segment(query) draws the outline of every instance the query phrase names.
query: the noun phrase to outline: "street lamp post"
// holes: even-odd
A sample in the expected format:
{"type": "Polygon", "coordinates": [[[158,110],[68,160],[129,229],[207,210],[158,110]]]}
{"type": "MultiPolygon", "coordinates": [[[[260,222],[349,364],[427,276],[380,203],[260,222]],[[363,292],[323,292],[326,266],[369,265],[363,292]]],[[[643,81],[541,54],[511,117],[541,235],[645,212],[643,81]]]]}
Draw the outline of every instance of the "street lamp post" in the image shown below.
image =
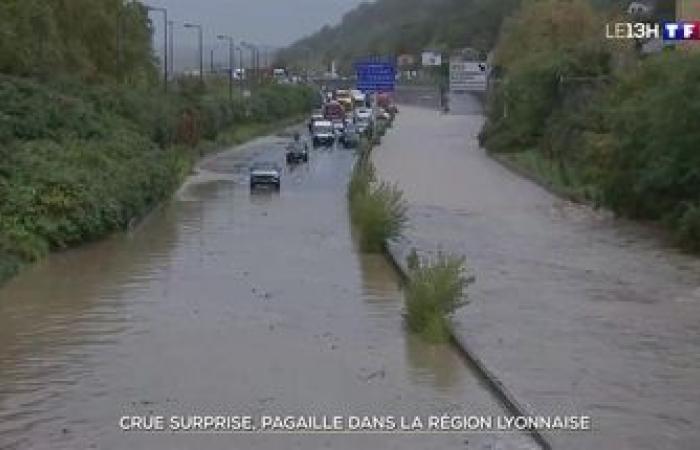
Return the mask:
{"type": "Polygon", "coordinates": [[[169,41],[168,45],[169,49],[169,78],[174,78],[174,22],[171,20],[168,21],[169,29],[169,41]]]}
{"type": "Polygon", "coordinates": [[[198,30],[198,39],[199,67],[199,71],[200,83],[204,84],[203,58],[203,29],[201,25],[197,24],[189,23],[185,23],[184,26],[186,28],[192,28],[198,30]]]}
{"type": "Polygon", "coordinates": [[[164,88],[166,92],[168,89],[168,25],[168,16],[167,9],[163,7],[156,7],[145,5],[145,8],[149,11],[153,11],[162,12],[164,19],[163,23],[164,29],[164,43],[163,66],[163,72],[164,88]]]}
{"type": "Polygon", "coordinates": [[[263,74],[262,75],[261,57],[260,50],[258,46],[256,49],[256,60],[257,80],[258,84],[262,84],[263,74]]]}
{"type": "Polygon", "coordinates": [[[239,54],[239,92],[241,96],[242,99],[243,97],[243,77],[245,76],[243,66],[243,50],[239,45],[235,48],[238,50],[239,54]]]}
{"type": "Polygon", "coordinates": [[[233,65],[234,65],[233,61],[234,57],[234,41],[233,37],[225,35],[219,35],[216,37],[220,40],[228,41],[229,47],[229,98],[231,102],[233,99],[233,73],[234,69],[233,65]]]}

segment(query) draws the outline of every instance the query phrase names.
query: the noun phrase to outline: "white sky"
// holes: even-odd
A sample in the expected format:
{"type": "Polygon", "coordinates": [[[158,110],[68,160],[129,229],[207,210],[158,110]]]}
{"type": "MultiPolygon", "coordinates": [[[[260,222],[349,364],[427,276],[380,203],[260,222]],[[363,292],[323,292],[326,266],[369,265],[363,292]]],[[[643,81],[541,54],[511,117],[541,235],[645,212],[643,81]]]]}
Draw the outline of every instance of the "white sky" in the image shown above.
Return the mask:
{"type": "MultiPolygon", "coordinates": [[[[196,30],[184,29],[182,23],[189,22],[201,24],[204,28],[204,43],[205,65],[209,58],[209,52],[213,45],[222,45],[216,41],[216,34],[227,34],[233,36],[237,42],[243,40],[253,43],[278,47],[285,46],[302,37],[318,30],[326,24],[336,24],[344,14],[360,4],[364,0],[142,0],[147,5],[167,8],[169,19],[175,21],[175,34],[176,66],[190,66],[196,60],[197,36],[196,30]]],[[[156,28],[156,48],[159,54],[162,50],[162,17],[160,13],[152,12],[151,16],[156,28]]],[[[217,59],[224,59],[226,55],[223,48],[215,54],[217,59]]]]}

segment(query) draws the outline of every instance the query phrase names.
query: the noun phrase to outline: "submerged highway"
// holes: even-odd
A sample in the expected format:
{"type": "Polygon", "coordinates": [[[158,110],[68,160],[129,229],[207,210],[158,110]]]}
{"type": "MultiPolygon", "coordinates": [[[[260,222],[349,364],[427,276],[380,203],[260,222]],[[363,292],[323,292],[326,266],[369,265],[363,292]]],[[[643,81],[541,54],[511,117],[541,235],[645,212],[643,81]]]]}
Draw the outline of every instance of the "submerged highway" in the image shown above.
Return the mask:
{"type": "Polygon", "coordinates": [[[400,280],[383,256],[359,253],[347,216],[346,183],[354,158],[353,151],[336,148],[313,150],[308,164],[284,166],[284,149],[290,133],[261,138],[205,159],[171,201],[159,208],[131,233],[55,255],[19,275],[0,290],[0,448],[7,449],[183,449],[187,448],[298,449],[320,448],[343,449],[379,448],[390,449],[536,449],[527,435],[515,433],[487,434],[450,433],[426,435],[400,434],[163,434],[121,431],[120,416],[217,414],[264,415],[498,415],[507,413],[462,358],[448,345],[428,345],[404,329],[400,280]],[[284,168],[280,193],[264,190],[249,192],[248,168],[253,161],[276,161],[284,168]]]}

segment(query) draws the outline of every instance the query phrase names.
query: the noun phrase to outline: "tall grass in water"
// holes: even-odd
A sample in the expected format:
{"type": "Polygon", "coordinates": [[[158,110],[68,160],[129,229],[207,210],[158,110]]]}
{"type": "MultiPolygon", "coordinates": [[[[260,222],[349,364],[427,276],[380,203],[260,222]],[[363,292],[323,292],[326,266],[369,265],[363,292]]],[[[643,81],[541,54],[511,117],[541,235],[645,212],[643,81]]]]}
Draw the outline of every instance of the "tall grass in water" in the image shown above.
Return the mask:
{"type": "Polygon", "coordinates": [[[359,232],[361,249],[367,252],[380,252],[386,243],[399,237],[407,221],[407,206],[402,193],[396,186],[385,182],[377,181],[374,167],[369,158],[367,153],[362,153],[355,166],[348,187],[348,194],[350,209],[350,216],[353,224],[359,232]]]}
{"type": "Polygon", "coordinates": [[[431,342],[446,342],[449,338],[449,319],[456,309],[466,303],[465,289],[473,281],[466,276],[465,259],[440,253],[431,261],[421,261],[414,252],[407,260],[410,272],[410,277],[405,294],[407,324],[412,331],[419,334],[425,339],[431,342]]]}

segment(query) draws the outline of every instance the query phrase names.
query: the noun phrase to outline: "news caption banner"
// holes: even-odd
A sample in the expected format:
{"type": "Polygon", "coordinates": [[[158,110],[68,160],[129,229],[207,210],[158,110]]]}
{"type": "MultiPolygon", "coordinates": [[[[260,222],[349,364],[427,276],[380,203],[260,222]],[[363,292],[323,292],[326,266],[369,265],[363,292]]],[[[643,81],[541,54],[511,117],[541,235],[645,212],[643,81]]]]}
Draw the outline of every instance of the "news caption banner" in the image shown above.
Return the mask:
{"type": "Polygon", "coordinates": [[[533,429],[552,432],[583,432],[592,430],[592,416],[582,415],[542,416],[525,416],[433,415],[422,416],[386,415],[317,415],[305,416],[283,415],[160,415],[138,416],[125,415],[119,418],[119,427],[123,432],[150,433],[182,433],[279,434],[412,434],[525,432],[533,429]]]}

